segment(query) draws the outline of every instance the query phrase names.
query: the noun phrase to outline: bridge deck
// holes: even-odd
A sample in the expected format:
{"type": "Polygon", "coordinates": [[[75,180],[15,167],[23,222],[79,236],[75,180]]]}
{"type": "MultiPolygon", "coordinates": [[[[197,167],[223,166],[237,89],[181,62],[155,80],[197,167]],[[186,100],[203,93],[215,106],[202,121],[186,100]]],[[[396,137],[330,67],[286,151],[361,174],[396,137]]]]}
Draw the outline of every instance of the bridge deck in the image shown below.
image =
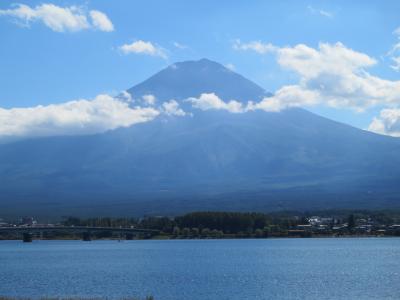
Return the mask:
{"type": "Polygon", "coordinates": [[[158,230],[146,229],[135,228],[107,227],[96,227],[74,226],[29,226],[25,227],[19,226],[14,227],[0,227],[0,232],[25,232],[58,231],[81,232],[112,232],[135,233],[147,233],[156,234],[160,232],[158,230]]]}

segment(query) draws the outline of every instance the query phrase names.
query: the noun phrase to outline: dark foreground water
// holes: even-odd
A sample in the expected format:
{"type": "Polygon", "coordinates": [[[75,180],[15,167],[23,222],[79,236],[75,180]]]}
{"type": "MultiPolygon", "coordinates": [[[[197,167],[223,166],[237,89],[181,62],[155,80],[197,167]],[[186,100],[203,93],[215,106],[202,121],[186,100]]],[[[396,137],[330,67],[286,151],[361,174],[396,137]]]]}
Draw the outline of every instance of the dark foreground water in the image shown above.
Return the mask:
{"type": "Polygon", "coordinates": [[[157,299],[173,300],[220,299],[380,299],[400,299],[400,238],[344,238],[342,239],[277,239],[255,240],[188,240],[166,241],[98,241],[87,242],[77,241],[35,241],[29,245],[20,241],[0,241],[0,295],[20,297],[100,297],[117,298],[152,295],[157,299]]]}

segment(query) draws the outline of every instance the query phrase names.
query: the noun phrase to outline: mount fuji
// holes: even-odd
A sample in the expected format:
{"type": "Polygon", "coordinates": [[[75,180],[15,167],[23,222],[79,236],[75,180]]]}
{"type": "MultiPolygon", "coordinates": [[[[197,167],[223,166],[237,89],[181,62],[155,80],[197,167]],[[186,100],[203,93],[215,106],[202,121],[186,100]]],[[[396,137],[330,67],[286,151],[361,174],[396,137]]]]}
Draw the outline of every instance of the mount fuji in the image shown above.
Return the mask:
{"type": "Polygon", "coordinates": [[[90,216],[115,216],[170,215],[197,210],[218,210],[253,211],[335,209],[340,208],[389,208],[400,207],[400,139],[375,134],[327,119],[300,108],[285,109],[279,112],[251,111],[243,113],[233,113],[226,110],[197,110],[187,99],[211,92],[225,101],[235,100],[244,105],[250,101],[258,101],[272,95],[251,81],[213,61],[204,59],[173,64],[141,83],[127,90],[133,99],[140,99],[150,94],[157,103],[175,100],[186,115],[163,114],[151,121],[92,135],[31,138],[0,145],[0,210],[3,216],[30,215],[45,217],[59,217],[63,215],[90,216]]]}

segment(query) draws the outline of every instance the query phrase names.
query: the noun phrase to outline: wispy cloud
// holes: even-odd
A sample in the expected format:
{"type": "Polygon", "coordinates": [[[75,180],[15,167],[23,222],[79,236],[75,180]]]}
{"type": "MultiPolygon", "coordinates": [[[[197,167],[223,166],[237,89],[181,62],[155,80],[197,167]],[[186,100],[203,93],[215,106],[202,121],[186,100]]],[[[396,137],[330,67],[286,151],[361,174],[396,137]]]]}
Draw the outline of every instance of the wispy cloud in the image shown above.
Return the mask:
{"type": "Polygon", "coordinates": [[[400,71],[400,27],[399,27],[393,31],[393,33],[396,37],[397,38],[397,42],[394,44],[390,50],[387,55],[389,56],[392,61],[392,65],[390,67],[394,70],[398,72],[400,71]]]}
{"type": "Polygon", "coordinates": [[[308,9],[312,14],[316,14],[325,17],[329,18],[333,18],[334,16],[334,14],[333,13],[326,10],[320,9],[315,8],[310,5],[306,7],[308,8],[308,9]]]}
{"type": "Polygon", "coordinates": [[[246,43],[242,43],[240,39],[236,39],[233,44],[233,49],[238,50],[244,50],[242,51],[250,50],[254,51],[260,54],[264,54],[269,53],[276,51],[277,47],[270,43],[264,43],[260,41],[253,41],[246,43]]]}
{"type": "Polygon", "coordinates": [[[89,29],[95,29],[108,32],[113,31],[114,27],[110,19],[102,12],[95,10],[88,11],[81,7],[76,6],[64,7],[57,6],[53,4],[43,4],[33,7],[23,4],[14,4],[11,9],[0,10],[0,16],[7,16],[13,18],[17,24],[21,24],[25,27],[30,27],[31,23],[36,22],[41,22],[55,32],[74,32],[89,29]]]}
{"type": "Polygon", "coordinates": [[[148,41],[138,40],[129,44],[125,44],[119,47],[120,51],[125,54],[141,54],[160,57],[164,59],[167,59],[167,55],[164,49],[148,41]]]}
{"type": "Polygon", "coordinates": [[[173,42],[174,47],[178,48],[176,49],[184,50],[189,48],[188,46],[177,42],[173,42]]]}

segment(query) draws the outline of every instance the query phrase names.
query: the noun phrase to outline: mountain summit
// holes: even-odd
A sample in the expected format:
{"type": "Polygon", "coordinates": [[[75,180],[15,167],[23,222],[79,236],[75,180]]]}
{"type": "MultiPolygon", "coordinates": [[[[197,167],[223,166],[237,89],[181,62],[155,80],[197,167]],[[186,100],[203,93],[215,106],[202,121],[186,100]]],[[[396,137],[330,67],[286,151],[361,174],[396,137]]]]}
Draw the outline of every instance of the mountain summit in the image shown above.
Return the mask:
{"type": "Polygon", "coordinates": [[[188,61],[176,63],[159,72],[143,82],[129,89],[128,92],[135,97],[140,97],[147,94],[154,95],[158,100],[165,101],[172,99],[180,100],[185,98],[198,96],[202,93],[214,93],[225,100],[235,100],[245,102],[252,100],[257,101],[270,94],[265,92],[262,88],[249,80],[218,63],[207,59],[203,59],[196,61],[188,61]]]}
{"type": "MultiPolygon", "coordinates": [[[[174,214],[196,210],[251,210],[266,211],[282,209],[294,209],[307,210],[325,208],[384,208],[399,207],[400,179],[400,140],[367,132],[323,118],[302,109],[291,109],[276,113],[260,111],[233,113],[221,110],[193,110],[193,114],[184,116],[171,116],[95,135],[41,138],[0,145],[0,209],[4,215],[22,214],[51,217],[63,215],[126,216],[149,214],[174,214]]],[[[217,63],[205,59],[198,61],[176,63],[128,90],[135,97],[147,94],[155,95],[159,101],[197,97],[203,93],[214,93],[226,101],[232,99],[243,101],[253,100],[267,95],[261,87],[217,63]]]]}

